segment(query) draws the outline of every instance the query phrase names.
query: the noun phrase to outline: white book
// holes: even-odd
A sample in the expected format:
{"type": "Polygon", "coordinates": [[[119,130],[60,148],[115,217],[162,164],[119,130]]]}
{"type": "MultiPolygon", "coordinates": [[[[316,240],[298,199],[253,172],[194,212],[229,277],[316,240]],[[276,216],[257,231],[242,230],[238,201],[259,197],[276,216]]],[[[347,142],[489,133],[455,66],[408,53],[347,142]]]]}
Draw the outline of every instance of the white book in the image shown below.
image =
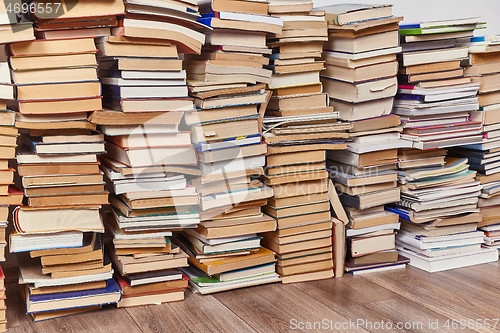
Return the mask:
{"type": "Polygon", "coordinates": [[[422,250],[427,249],[451,247],[452,246],[462,246],[475,244],[479,244],[483,243],[484,237],[484,233],[481,231],[476,231],[442,236],[428,237],[418,236],[412,233],[401,230],[396,236],[396,240],[422,250]]]}
{"type": "Polygon", "coordinates": [[[435,257],[455,254],[462,253],[477,251],[481,249],[481,244],[479,243],[460,246],[452,246],[448,247],[431,249],[427,249],[423,250],[401,242],[396,239],[396,246],[399,246],[403,248],[422,255],[429,257],[435,257]]]}
{"type": "Polygon", "coordinates": [[[149,124],[145,124],[141,126],[133,125],[126,126],[100,125],[98,126],[98,130],[102,133],[108,136],[135,135],[141,135],[146,136],[149,134],[158,134],[179,133],[178,125],[174,124],[165,124],[159,125],[149,124]]]}
{"type": "Polygon", "coordinates": [[[208,143],[201,143],[196,145],[196,149],[201,152],[226,148],[229,148],[237,146],[241,146],[260,143],[261,139],[260,135],[255,136],[236,140],[231,140],[218,142],[208,143]]]}
{"type": "Polygon", "coordinates": [[[129,79],[106,77],[102,77],[100,80],[102,84],[122,86],[122,87],[127,86],[166,86],[164,87],[173,86],[178,86],[185,85],[186,81],[182,79],[163,80],[163,79],[156,80],[146,79],[129,79]]]}
{"type": "Polygon", "coordinates": [[[83,232],[79,231],[69,231],[50,234],[26,234],[21,235],[16,233],[11,234],[9,238],[10,250],[11,253],[25,252],[37,250],[41,250],[57,248],[70,248],[83,246],[83,232]]]}
{"type": "MultiPolygon", "coordinates": [[[[112,95],[118,98],[124,99],[129,98],[160,98],[183,97],[187,97],[188,93],[187,86],[150,86],[146,87],[142,86],[141,87],[135,86],[120,86],[110,85],[106,87],[113,87],[113,91],[117,90],[116,91],[116,96],[114,91],[112,95]]],[[[103,86],[104,95],[106,95],[106,88],[103,86]]]]}
{"type": "MultiPolygon", "coordinates": [[[[161,71],[131,71],[123,70],[119,72],[120,78],[126,80],[182,80],[182,82],[185,82],[186,76],[186,70],[169,72],[161,71]]],[[[115,71],[100,70],[99,69],[100,79],[108,78],[107,75],[111,76],[115,71]]],[[[159,83],[164,81],[158,81],[159,83]]],[[[163,85],[168,85],[167,83],[163,85]]]]}
{"type": "Polygon", "coordinates": [[[218,18],[225,20],[233,20],[247,22],[263,23],[272,25],[283,26],[283,22],[282,18],[265,15],[247,14],[243,13],[225,12],[218,12],[218,18]]]}
{"type": "Polygon", "coordinates": [[[431,273],[481,264],[498,261],[499,253],[497,249],[493,248],[482,248],[477,251],[470,252],[431,258],[422,255],[399,247],[398,252],[402,255],[410,259],[409,265],[431,273]]]}
{"type": "Polygon", "coordinates": [[[385,224],[369,227],[358,229],[354,229],[346,228],[346,236],[349,237],[358,236],[378,231],[382,230],[386,230],[393,229],[399,230],[400,228],[401,223],[397,222],[399,223],[393,223],[385,224]]]}
{"type": "Polygon", "coordinates": [[[350,142],[349,141],[347,150],[355,153],[360,154],[374,151],[378,151],[391,149],[402,148],[412,148],[414,144],[410,141],[406,140],[390,140],[382,142],[373,144],[362,144],[350,142]]]}
{"type": "Polygon", "coordinates": [[[212,163],[200,163],[200,167],[201,171],[205,174],[211,174],[228,173],[230,172],[244,170],[257,168],[265,166],[266,159],[265,155],[259,155],[257,156],[245,157],[241,157],[235,156],[233,160],[228,160],[212,163]]]}
{"type": "Polygon", "coordinates": [[[379,272],[383,272],[401,269],[405,269],[406,267],[406,263],[402,263],[402,264],[393,265],[381,267],[366,269],[361,270],[357,270],[350,272],[350,274],[355,275],[362,275],[379,272]]]}

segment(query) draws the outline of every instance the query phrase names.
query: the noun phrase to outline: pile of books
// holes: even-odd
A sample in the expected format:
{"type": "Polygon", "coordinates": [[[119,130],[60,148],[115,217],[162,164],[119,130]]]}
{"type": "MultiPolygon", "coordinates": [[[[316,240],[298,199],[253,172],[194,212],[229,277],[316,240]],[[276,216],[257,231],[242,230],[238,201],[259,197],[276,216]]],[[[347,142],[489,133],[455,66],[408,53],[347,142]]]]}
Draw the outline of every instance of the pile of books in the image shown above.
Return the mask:
{"type": "Polygon", "coordinates": [[[333,277],[332,242],[332,223],[330,218],[327,181],[328,175],[325,169],[325,150],[330,149],[345,149],[346,129],[351,126],[338,122],[338,115],[328,103],[327,97],[319,78],[319,73],[324,67],[321,57],[323,43],[327,40],[327,26],[323,12],[304,12],[302,8],[308,4],[304,1],[301,6],[294,7],[282,12],[276,4],[277,15],[284,21],[282,33],[268,36],[268,44],[272,49],[269,68],[273,71],[272,79],[269,85],[273,95],[267,108],[264,120],[264,140],[268,145],[265,174],[261,179],[274,189],[274,196],[264,208],[264,212],[277,220],[277,230],[263,234],[263,244],[278,254],[277,269],[284,283],[290,283],[328,278],[333,277]]]}
{"type": "Polygon", "coordinates": [[[405,259],[399,258],[395,248],[395,233],[400,227],[397,215],[384,211],[384,204],[396,202],[400,200],[396,168],[398,148],[409,147],[408,143],[400,139],[401,126],[399,116],[390,114],[396,92],[398,63],[395,55],[400,51],[398,27],[402,18],[392,16],[392,5],[359,5],[341,4],[316,8],[327,12],[329,41],[324,45],[323,59],[326,63],[326,70],[321,73],[323,83],[330,97],[330,103],[340,115],[341,119],[350,121],[349,140],[346,152],[328,151],[327,156],[327,167],[341,202],[345,207],[347,214],[346,228],[347,248],[346,271],[353,273],[405,267],[405,259]]]}
{"type": "Polygon", "coordinates": [[[478,97],[479,101],[479,110],[470,112],[471,119],[482,123],[482,130],[483,138],[481,143],[459,147],[452,152],[456,155],[468,158],[470,168],[478,172],[477,178],[483,186],[478,205],[483,218],[478,227],[485,232],[485,245],[498,248],[500,244],[498,233],[500,229],[500,191],[500,136],[500,85],[498,84],[500,75],[500,39],[498,35],[472,37],[461,41],[461,45],[469,48],[469,57],[462,62],[465,76],[480,84],[478,97]]]}
{"type": "Polygon", "coordinates": [[[402,137],[413,142],[413,147],[421,149],[438,148],[480,143],[482,139],[481,132],[481,122],[469,119],[469,112],[477,110],[478,104],[477,93],[479,89],[479,83],[464,74],[464,70],[461,66],[461,61],[468,57],[468,47],[456,45],[457,37],[472,36],[474,29],[485,27],[480,18],[450,20],[423,22],[416,24],[402,24],[400,30],[403,52],[399,56],[400,67],[398,79],[399,86],[393,112],[401,116],[405,127],[402,137]]]}
{"type": "Polygon", "coordinates": [[[197,166],[197,154],[191,142],[191,133],[180,128],[185,112],[194,110],[193,100],[189,96],[180,53],[200,53],[205,37],[203,33],[190,28],[196,24],[197,6],[191,2],[155,3],[136,1],[125,1],[125,16],[120,22],[120,27],[112,29],[112,36],[97,38],[99,75],[103,88],[103,104],[109,108],[92,114],[90,119],[106,137],[106,153],[101,159],[103,171],[110,193],[111,212],[105,216],[106,227],[112,238],[106,246],[117,272],[116,276],[124,296],[116,306],[126,307],[183,300],[187,281],[178,268],[188,265],[187,254],[171,242],[172,233],[187,228],[195,228],[200,221],[198,212],[191,207],[198,204],[198,196],[190,178],[201,175],[197,166]]]}
{"type": "MultiPolygon", "coordinates": [[[[12,70],[12,79],[17,88],[17,99],[8,105],[16,110],[16,127],[22,129],[21,141],[23,145],[19,150],[17,157],[19,180],[27,197],[26,205],[18,207],[14,215],[14,230],[10,237],[10,251],[19,254],[21,288],[25,296],[27,311],[37,320],[46,319],[98,308],[103,304],[116,303],[121,296],[117,283],[112,277],[113,269],[104,255],[100,234],[104,229],[99,210],[103,204],[108,204],[108,196],[96,156],[104,152],[104,136],[95,132],[96,126],[87,121],[87,112],[102,109],[100,87],[97,75],[96,49],[92,33],[90,37],[65,39],[51,39],[42,32],[53,29],[54,34],[65,27],[57,24],[68,19],[67,25],[79,21],[82,28],[93,26],[93,19],[99,20],[100,16],[82,19],[82,15],[88,16],[89,3],[76,7],[59,18],[34,18],[36,31],[41,39],[34,41],[9,44],[9,63],[12,70]]],[[[123,12],[115,7],[113,15],[123,12]]],[[[73,32],[78,35],[78,28],[73,32]]]]}
{"type": "Polygon", "coordinates": [[[355,120],[375,117],[390,114],[397,88],[397,77],[398,65],[395,54],[401,51],[399,44],[398,23],[403,17],[392,17],[392,5],[335,4],[316,8],[317,11],[325,11],[328,24],[328,41],[324,44],[323,58],[326,64],[326,69],[321,74],[321,80],[330,99],[330,103],[340,114],[340,118],[344,120],[355,120]]]}
{"type": "Polygon", "coordinates": [[[402,151],[400,160],[406,162],[414,161],[415,169],[407,165],[399,171],[399,181],[401,189],[401,201],[394,205],[386,206],[386,210],[399,214],[401,223],[401,230],[397,236],[397,245],[399,253],[410,258],[410,265],[431,272],[439,271],[498,260],[498,250],[481,248],[482,238],[482,232],[477,230],[477,225],[483,219],[477,207],[478,199],[482,186],[479,181],[475,180],[476,172],[469,169],[466,158],[445,157],[447,152],[442,149],[424,151],[412,150],[402,151]],[[415,164],[420,160],[420,165],[415,164]]]}
{"type": "Polygon", "coordinates": [[[192,132],[192,140],[198,153],[200,176],[192,181],[200,197],[199,209],[201,222],[196,230],[186,230],[178,243],[190,256],[191,268],[182,270],[190,277],[190,285],[194,291],[205,294],[253,285],[279,281],[275,273],[275,261],[273,253],[261,247],[259,233],[275,230],[276,224],[273,219],[262,214],[261,208],[273,194],[272,189],[264,185],[257,177],[263,174],[267,145],[261,142],[261,116],[269,96],[265,89],[271,78],[271,71],[262,67],[269,62],[263,55],[271,52],[266,45],[266,34],[282,32],[282,20],[267,15],[267,3],[259,1],[243,1],[239,3],[225,3],[215,0],[200,3],[201,18],[197,20],[211,30],[207,35],[207,40],[200,55],[186,55],[184,64],[187,74],[190,93],[198,110],[186,114],[185,120],[192,132]]]}

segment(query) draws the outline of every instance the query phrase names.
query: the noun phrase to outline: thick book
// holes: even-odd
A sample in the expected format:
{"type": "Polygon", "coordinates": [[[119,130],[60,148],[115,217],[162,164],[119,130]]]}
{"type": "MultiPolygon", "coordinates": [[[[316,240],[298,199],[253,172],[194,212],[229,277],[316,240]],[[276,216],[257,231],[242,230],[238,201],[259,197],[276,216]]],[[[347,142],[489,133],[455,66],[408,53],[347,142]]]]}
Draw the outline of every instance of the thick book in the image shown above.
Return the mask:
{"type": "Polygon", "coordinates": [[[383,5],[357,4],[335,4],[316,8],[314,9],[318,11],[324,11],[326,19],[330,24],[343,26],[342,25],[371,20],[379,19],[392,16],[392,5],[388,5],[382,4],[383,5]]]}
{"type": "Polygon", "coordinates": [[[105,288],[61,293],[46,295],[30,295],[28,291],[26,294],[27,313],[31,313],[36,312],[49,311],[88,306],[110,304],[118,302],[121,298],[120,288],[115,279],[109,279],[105,288]]]}

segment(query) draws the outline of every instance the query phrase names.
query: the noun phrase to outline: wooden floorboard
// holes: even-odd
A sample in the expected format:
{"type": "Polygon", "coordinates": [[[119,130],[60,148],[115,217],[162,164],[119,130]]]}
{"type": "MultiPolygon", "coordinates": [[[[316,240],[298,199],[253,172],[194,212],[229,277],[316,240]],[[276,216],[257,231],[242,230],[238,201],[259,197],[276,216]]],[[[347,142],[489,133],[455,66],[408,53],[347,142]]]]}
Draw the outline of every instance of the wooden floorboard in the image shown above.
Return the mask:
{"type": "Polygon", "coordinates": [[[494,325],[493,319],[500,317],[498,295],[500,291],[500,264],[493,263],[432,274],[410,267],[404,270],[376,273],[359,276],[346,275],[342,278],[283,285],[278,283],[204,296],[187,291],[185,301],[166,304],[120,309],[106,306],[103,310],[35,323],[25,312],[25,306],[14,284],[8,285],[7,294],[7,316],[9,333],[34,333],[57,332],[77,333],[100,332],[105,333],[219,332],[223,333],[256,332],[415,332],[419,333],[436,332],[500,332],[500,323],[493,329],[478,328],[474,326],[459,328],[445,327],[446,322],[474,319],[479,319],[481,323],[490,318],[489,324],[494,325]],[[319,326],[309,329],[299,329],[306,324],[319,326]]]}
{"type": "MultiPolygon", "coordinates": [[[[498,309],[500,303],[496,297],[492,297],[471,286],[476,282],[472,279],[466,284],[461,283],[447,278],[439,274],[430,274],[415,268],[411,267],[401,271],[388,272],[384,274],[378,274],[366,275],[365,278],[405,298],[455,322],[474,320],[495,319],[500,317],[498,309]]],[[[466,270],[480,270],[485,274],[489,274],[491,267],[490,265],[477,265],[466,270]]],[[[481,328],[472,325],[473,331],[480,332],[498,332],[499,326],[497,330],[481,328]]]]}

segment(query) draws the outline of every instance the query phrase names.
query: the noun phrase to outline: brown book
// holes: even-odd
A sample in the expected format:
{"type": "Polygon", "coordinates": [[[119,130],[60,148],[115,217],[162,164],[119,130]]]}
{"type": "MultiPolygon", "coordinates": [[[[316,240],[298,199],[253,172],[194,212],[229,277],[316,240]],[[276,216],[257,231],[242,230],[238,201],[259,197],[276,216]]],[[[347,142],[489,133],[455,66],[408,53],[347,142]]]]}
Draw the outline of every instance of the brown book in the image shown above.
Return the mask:
{"type": "Polygon", "coordinates": [[[330,218],[330,214],[329,210],[324,212],[319,212],[308,214],[304,214],[300,215],[281,218],[277,219],[278,228],[294,227],[303,225],[307,223],[314,223],[326,221],[330,218]]]}
{"type": "Polygon", "coordinates": [[[386,224],[393,223],[397,223],[399,220],[399,215],[394,213],[388,212],[381,212],[383,213],[368,215],[357,218],[351,218],[350,223],[349,221],[348,227],[354,229],[359,229],[376,226],[386,224]]]}
{"type": "Polygon", "coordinates": [[[321,82],[316,84],[309,85],[303,86],[294,86],[275,89],[273,91],[273,96],[282,96],[301,95],[308,94],[321,93],[322,91],[322,86],[321,82]]]}
{"type": "Polygon", "coordinates": [[[358,257],[346,259],[351,262],[355,265],[367,265],[381,263],[396,262],[398,259],[398,254],[397,250],[386,250],[358,257]]]}
{"type": "Polygon", "coordinates": [[[479,121],[483,123],[483,125],[490,125],[495,124],[497,123],[500,116],[500,107],[498,107],[498,108],[480,111],[470,111],[471,120],[474,121],[479,121]]]}
{"type": "Polygon", "coordinates": [[[312,232],[323,230],[331,230],[332,226],[331,221],[324,221],[322,222],[318,222],[306,223],[302,225],[283,228],[283,227],[279,228],[273,233],[279,237],[282,237],[312,232]]]}
{"type": "Polygon", "coordinates": [[[391,77],[396,75],[398,70],[398,62],[395,60],[390,62],[386,62],[370,65],[354,68],[349,68],[337,66],[327,65],[325,71],[322,72],[322,76],[325,76],[334,79],[349,82],[356,83],[364,81],[380,79],[386,77],[391,77]]]}
{"type": "Polygon", "coordinates": [[[305,204],[323,202],[328,200],[328,194],[325,190],[325,192],[316,193],[286,198],[272,198],[268,200],[268,205],[277,208],[285,208],[291,206],[301,205],[305,204]]]}
{"type": "Polygon", "coordinates": [[[54,255],[47,255],[41,256],[41,262],[42,266],[50,266],[59,265],[74,264],[88,262],[98,261],[102,261],[103,255],[102,245],[98,241],[94,246],[92,251],[77,253],[64,254],[54,255]]]}
{"type": "Polygon", "coordinates": [[[433,63],[426,64],[420,65],[416,65],[401,67],[399,70],[399,74],[403,74],[410,75],[427,73],[440,72],[454,70],[461,67],[460,64],[460,60],[455,60],[453,61],[449,61],[433,63]]]}
{"type": "Polygon", "coordinates": [[[191,205],[196,205],[199,200],[197,195],[192,195],[180,196],[176,195],[172,197],[154,198],[131,200],[127,199],[125,196],[121,195],[122,200],[132,209],[150,209],[158,207],[180,206],[191,205]]]}
{"type": "Polygon", "coordinates": [[[275,65],[273,68],[274,73],[279,74],[295,73],[302,72],[316,71],[320,71],[325,69],[324,64],[322,61],[316,61],[312,63],[299,64],[293,65],[275,65]]]}
{"type": "Polygon", "coordinates": [[[322,201],[324,202],[313,203],[309,203],[300,205],[277,208],[267,205],[262,208],[263,212],[277,219],[291,216],[295,216],[299,215],[325,211],[329,210],[329,201],[322,201]]]}
{"type": "MultiPolygon", "coordinates": [[[[44,70],[44,69],[21,71],[12,71],[12,81],[18,85],[41,84],[47,83],[47,81],[52,82],[68,83],[76,81],[97,81],[97,73],[96,68],[88,67],[83,67],[79,68],[61,68],[44,70]]],[[[64,86],[62,92],[70,96],[63,97],[62,93],[60,98],[80,98],[99,95],[99,92],[95,95],[95,85],[88,91],[92,92],[91,95],[77,96],[72,96],[72,90],[69,86],[64,86]]],[[[38,94],[35,88],[28,86],[26,87],[22,87],[20,91],[24,97],[43,98],[44,95],[38,94]]],[[[41,92],[50,92],[50,95],[54,95],[57,96],[57,93],[53,92],[50,86],[43,85],[41,88],[41,92]]]]}
{"type": "Polygon", "coordinates": [[[139,44],[125,43],[112,43],[104,41],[105,37],[102,39],[96,39],[97,43],[98,53],[97,52],[98,57],[122,57],[126,56],[131,57],[158,57],[158,54],[162,54],[162,58],[178,58],[177,50],[175,45],[149,45],[145,47],[139,44]]]}
{"type": "Polygon", "coordinates": [[[270,167],[277,166],[299,164],[307,163],[324,162],[325,160],[325,150],[314,150],[312,151],[280,154],[270,155],[266,156],[266,167],[270,167]]]}
{"type": "Polygon", "coordinates": [[[304,52],[305,48],[306,49],[310,52],[322,52],[323,48],[323,42],[307,42],[305,43],[288,43],[278,44],[280,43],[271,44],[271,47],[275,47],[279,46],[279,49],[280,55],[288,53],[299,53],[304,52]]]}
{"type": "Polygon", "coordinates": [[[94,111],[89,117],[89,121],[95,124],[104,125],[137,125],[145,123],[157,125],[164,124],[179,124],[181,119],[184,115],[183,112],[158,112],[136,113],[126,113],[110,110],[94,111]]]}
{"type": "Polygon", "coordinates": [[[372,207],[390,203],[397,202],[400,200],[400,188],[393,188],[391,189],[368,193],[352,196],[344,193],[340,198],[341,201],[344,205],[354,207],[359,209],[370,208],[372,207]]]}
{"type": "Polygon", "coordinates": [[[105,192],[94,194],[96,193],[89,193],[77,195],[57,195],[51,196],[29,197],[28,200],[28,204],[32,207],[42,207],[50,206],[48,207],[75,205],[97,205],[108,204],[108,196],[109,194],[106,190],[105,192]]]}
{"type": "Polygon", "coordinates": [[[383,18],[379,20],[382,22],[373,22],[378,25],[369,26],[369,22],[364,21],[365,25],[362,29],[362,24],[354,23],[355,27],[350,27],[350,29],[345,29],[345,25],[340,27],[335,25],[329,25],[329,36],[336,37],[353,38],[370,35],[382,33],[384,32],[398,30],[399,28],[399,21],[402,20],[402,17],[393,17],[389,18],[383,18]]]}
{"type": "Polygon", "coordinates": [[[273,186],[274,194],[274,198],[285,198],[299,196],[316,193],[323,193],[328,190],[327,179],[322,179],[320,180],[316,180],[293,183],[286,184],[273,186]]]}
{"type": "Polygon", "coordinates": [[[390,250],[395,248],[395,234],[393,233],[391,234],[383,235],[379,236],[367,237],[360,237],[348,239],[348,249],[352,257],[359,257],[364,255],[373,253],[385,250],[390,250]]]}
{"type": "Polygon", "coordinates": [[[359,103],[357,102],[353,103],[348,101],[345,101],[340,98],[330,96],[330,106],[334,107],[335,111],[338,111],[341,119],[352,121],[379,117],[391,114],[394,97],[382,98],[359,103]]]}
{"type": "Polygon", "coordinates": [[[89,82],[66,83],[48,84],[26,85],[21,85],[17,87],[17,98],[21,100],[44,99],[57,99],[82,98],[96,96],[100,96],[100,83],[97,81],[91,81],[89,82]]]}
{"type": "Polygon", "coordinates": [[[481,75],[485,74],[496,73],[500,62],[485,62],[483,63],[479,63],[472,66],[466,67],[464,69],[464,75],[467,76],[481,75]]]}
{"type": "Polygon", "coordinates": [[[92,194],[96,194],[102,196],[94,199],[103,201],[106,193],[104,189],[104,184],[93,184],[91,185],[86,185],[64,186],[40,187],[33,187],[25,188],[24,192],[26,196],[31,197],[53,196],[70,195],[83,194],[81,193],[92,194]]]}
{"type": "Polygon", "coordinates": [[[56,55],[67,54],[95,53],[96,49],[93,38],[83,38],[79,39],[46,40],[38,40],[34,41],[13,43],[8,46],[11,55],[23,57],[30,56],[56,55]]]}
{"type": "Polygon", "coordinates": [[[208,275],[212,275],[244,268],[271,263],[275,261],[275,253],[265,248],[260,248],[257,252],[246,255],[240,256],[228,257],[223,259],[202,264],[197,261],[192,257],[189,258],[189,262],[203,271],[208,275]]]}
{"type": "Polygon", "coordinates": [[[40,177],[58,174],[61,175],[78,175],[99,174],[99,163],[93,163],[69,164],[66,163],[62,164],[54,163],[49,164],[18,164],[17,171],[20,176],[31,176],[35,177],[40,176],[40,177]]]}
{"type": "Polygon", "coordinates": [[[110,250],[110,257],[120,274],[125,275],[148,271],[163,270],[175,268],[188,266],[187,260],[188,256],[182,250],[179,254],[175,254],[173,259],[158,261],[149,262],[143,263],[123,263],[118,260],[114,252],[110,250]]]}
{"type": "Polygon", "coordinates": [[[480,106],[484,106],[496,104],[500,104],[500,91],[497,91],[493,92],[486,93],[480,94],[478,94],[478,97],[480,106]]]}
{"type": "MultiPolygon", "coordinates": [[[[103,59],[99,61],[99,69],[108,70],[137,71],[178,71],[182,70],[182,60],[178,59],[152,58],[135,58],[119,57],[115,57],[114,60],[105,60],[103,59]]],[[[113,38],[118,38],[111,35],[108,39],[113,38]]],[[[134,41],[135,44],[138,41],[134,41]]]]}
{"type": "Polygon", "coordinates": [[[498,83],[500,78],[500,74],[497,73],[493,74],[483,75],[479,77],[471,77],[472,82],[480,83],[479,92],[479,94],[484,93],[492,92],[495,91],[500,90],[500,86],[498,83]]]}
{"type": "Polygon", "coordinates": [[[294,252],[285,253],[276,255],[278,262],[279,265],[285,265],[286,267],[286,263],[283,264],[279,262],[283,262],[288,260],[297,259],[309,256],[315,256],[321,254],[328,253],[332,253],[332,248],[331,246],[328,246],[324,247],[310,249],[302,250],[294,252]]]}
{"type": "Polygon", "coordinates": [[[326,107],[328,103],[327,99],[327,95],[323,93],[312,93],[314,94],[294,95],[280,96],[276,96],[272,97],[268,105],[267,110],[293,110],[300,109],[317,108],[326,107]]]}
{"type": "Polygon", "coordinates": [[[463,68],[457,68],[451,70],[436,72],[425,73],[411,74],[407,74],[399,75],[398,77],[401,82],[410,83],[414,83],[422,81],[440,80],[445,79],[451,78],[455,78],[463,76],[463,68]]]}
{"type": "MultiPolygon", "coordinates": [[[[101,97],[88,97],[90,98],[63,99],[55,101],[53,100],[41,100],[13,101],[8,103],[9,108],[28,115],[53,114],[55,113],[60,114],[69,113],[90,112],[102,109],[101,97]]],[[[41,127],[46,128],[56,128],[52,123],[52,127],[40,125],[36,127],[32,126],[28,127],[26,125],[20,128],[37,128],[41,127]]],[[[19,126],[18,121],[16,121],[16,126],[19,126]]],[[[78,128],[88,128],[86,127],[75,127],[78,128]]]]}
{"type": "Polygon", "coordinates": [[[329,269],[330,270],[325,270],[319,271],[300,274],[298,274],[287,276],[283,276],[282,279],[282,283],[285,284],[302,282],[333,278],[332,277],[334,276],[333,270],[329,269]]]}
{"type": "Polygon", "coordinates": [[[311,249],[324,247],[331,246],[332,242],[331,236],[329,237],[317,239],[301,241],[293,243],[285,244],[278,244],[268,238],[264,238],[262,241],[262,245],[279,254],[294,252],[311,249]]]}
{"type": "Polygon", "coordinates": [[[280,266],[277,266],[276,270],[278,274],[287,276],[291,275],[300,274],[311,272],[322,271],[326,270],[328,271],[333,268],[333,260],[329,259],[331,260],[326,260],[308,263],[302,263],[298,265],[288,266],[284,267],[280,266]]]}
{"type": "Polygon", "coordinates": [[[112,272],[112,266],[113,265],[109,264],[99,268],[89,269],[85,269],[81,271],[72,271],[56,272],[52,272],[51,274],[51,278],[57,279],[58,278],[66,278],[85,275],[98,274],[110,272],[112,272]]]}
{"type": "Polygon", "coordinates": [[[79,263],[63,264],[62,265],[44,266],[42,268],[42,273],[45,274],[60,273],[80,271],[91,270],[101,268],[103,267],[103,261],[101,256],[101,260],[97,260],[79,263]]]}
{"type": "Polygon", "coordinates": [[[272,232],[261,233],[261,235],[269,241],[271,241],[279,245],[291,244],[304,241],[308,241],[316,239],[319,239],[327,237],[331,237],[332,233],[332,229],[322,230],[314,231],[302,234],[291,235],[285,236],[279,236],[272,232]]]}
{"type": "MultiPolygon", "coordinates": [[[[27,176],[23,177],[22,181],[23,187],[42,186],[50,186],[67,184],[69,183],[77,185],[84,184],[101,184],[103,181],[103,176],[99,172],[94,174],[80,174],[82,175],[74,174],[49,175],[37,176],[27,176]]],[[[75,169],[75,164],[71,166],[75,169]]]]}
{"type": "Polygon", "coordinates": [[[276,220],[265,215],[260,217],[242,218],[238,219],[214,221],[208,222],[209,221],[201,222],[195,230],[208,239],[229,237],[236,236],[273,231],[276,229],[276,220]]]}
{"type": "Polygon", "coordinates": [[[131,296],[144,294],[159,293],[163,291],[166,291],[174,289],[187,288],[188,284],[188,280],[182,279],[181,280],[167,281],[163,282],[151,283],[143,285],[133,286],[128,285],[122,287],[122,294],[125,296],[131,296]]]}
{"type": "Polygon", "coordinates": [[[285,260],[278,260],[277,262],[277,266],[282,267],[286,267],[315,262],[326,260],[331,260],[333,259],[331,250],[327,252],[299,257],[297,257],[285,260]]]}
{"type": "Polygon", "coordinates": [[[29,291],[31,295],[36,295],[51,294],[65,292],[79,291],[83,290],[94,289],[105,288],[106,284],[106,281],[98,281],[94,282],[89,282],[69,285],[49,287],[34,288],[33,286],[29,286],[29,291]]]}
{"type": "Polygon", "coordinates": [[[266,167],[266,175],[271,177],[274,176],[283,176],[291,174],[309,172],[318,172],[325,169],[325,164],[322,160],[321,162],[306,163],[302,164],[290,165],[278,166],[266,167]]]}
{"type": "Polygon", "coordinates": [[[83,54],[73,54],[53,55],[45,56],[23,57],[9,57],[9,61],[10,65],[13,70],[23,70],[44,69],[68,67],[97,67],[97,61],[94,53],[85,53],[83,54]]]}
{"type": "Polygon", "coordinates": [[[324,89],[329,95],[331,99],[336,99],[350,103],[357,103],[375,100],[381,100],[385,98],[392,97],[396,94],[397,88],[397,80],[395,76],[391,78],[385,78],[378,80],[359,83],[354,85],[350,83],[326,78],[322,78],[324,89]]]}
{"type": "Polygon", "coordinates": [[[351,37],[342,37],[334,36],[330,37],[327,43],[325,43],[325,49],[338,52],[357,53],[395,47],[399,46],[399,32],[396,24],[390,26],[396,29],[375,34],[370,34],[358,36],[353,38],[351,37]]]}
{"type": "Polygon", "coordinates": [[[500,61],[500,53],[498,52],[486,52],[484,53],[470,53],[469,55],[469,59],[467,60],[466,61],[468,65],[473,65],[485,63],[499,63],[500,61]]]}
{"type": "Polygon", "coordinates": [[[310,181],[315,180],[328,179],[328,172],[325,170],[320,170],[316,172],[315,171],[311,172],[296,173],[288,175],[278,176],[263,176],[261,177],[266,185],[279,185],[297,182],[310,181]]]}
{"type": "Polygon", "coordinates": [[[336,189],[341,193],[345,193],[351,195],[358,195],[373,192],[379,191],[386,190],[397,187],[397,181],[391,182],[386,182],[378,184],[377,182],[376,184],[357,186],[351,187],[338,183],[335,184],[336,189]]]}
{"type": "Polygon", "coordinates": [[[329,106],[323,106],[325,107],[309,108],[296,109],[284,110],[286,109],[280,110],[266,110],[266,115],[278,117],[296,116],[307,115],[313,115],[333,112],[333,107],[329,106]]]}
{"type": "Polygon", "coordinates": [[[344,269],[346,253],[345,232],[345,223],[338,219],[332,217],[333,227],[333,245],[334,265],[334,269],[335,277],[342,277],[344,269]]]}
{"type": "Polygon", "coordinates": [[[367,167],[380,165],[384,165],[392,163],[396,163],[398,160],[398,149],[390,149],[388,150],[371,152],[359,154],[347,151],[341,153],[335,152],[327,152],[327,158],[333,160],[357,167],[367,167]]]}

